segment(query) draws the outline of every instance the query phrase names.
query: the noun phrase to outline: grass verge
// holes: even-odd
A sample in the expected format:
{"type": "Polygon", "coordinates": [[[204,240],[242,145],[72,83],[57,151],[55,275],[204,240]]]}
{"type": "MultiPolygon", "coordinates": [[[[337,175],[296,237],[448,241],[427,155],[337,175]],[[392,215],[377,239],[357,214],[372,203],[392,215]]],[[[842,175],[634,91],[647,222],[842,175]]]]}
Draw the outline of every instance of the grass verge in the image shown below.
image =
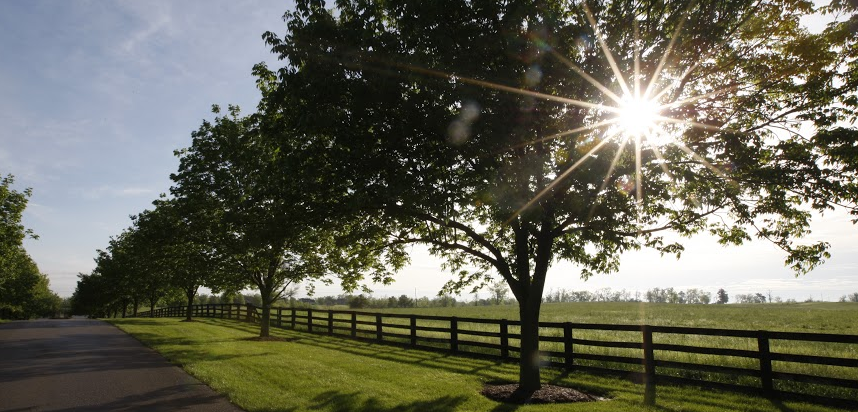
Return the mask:
{"type": "Polygon", "coordinates": [[[543,370],[544,382],[571,387],[612,399],[593,403],[553,405],[504,405],[485,398],[478,393],[486,382],[516,382],[518,365],[473,359],[280,329],[271,330],[282,341],[252,341],[258,332],[258,326],[226,320],[200,319],[195,322],[182,322],[173,318],[151,319],[111,319],[112,323],[162,354],[168,359],[248,411],[341,411],[356,412],[385,411],[491,411],[686,411],[693,412],[736,411],[761,412],[838,411],[824,406],[790,402],[775,402],[762,398],[689,387],[659,386],[657,406],[643,406],[643,386],[619,379],[580,373],[565,374],[554,370],[543,370]]]}

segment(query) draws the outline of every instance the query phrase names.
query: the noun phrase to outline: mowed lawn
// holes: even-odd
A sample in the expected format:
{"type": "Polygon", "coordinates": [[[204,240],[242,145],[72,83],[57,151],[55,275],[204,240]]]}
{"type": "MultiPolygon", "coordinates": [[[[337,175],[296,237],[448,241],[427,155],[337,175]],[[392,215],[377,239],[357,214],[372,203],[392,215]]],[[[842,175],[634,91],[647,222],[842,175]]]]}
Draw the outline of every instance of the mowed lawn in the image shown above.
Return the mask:
{"type": "Polygon", "coordinates": [[[566,374],[546,368],[543,373],[544,382],[573,387],[609,399],[591,403],[555,405],[505,405],[488,400],[478,393],[486,382],[514,382],[517,377],[517,365],[448,355],[273,328],[273,335],[284,340],[278,341],[254,341],[259,326],[229,320],[199,319],[194,322],[181,322],[175,318],[143,319],[111,319],[114,324],[137,338],[229,398],[232,402],[249,411],[566,411],[778,411],[837,411],[825,406],[791,402],[774,402],[761,398],[689,387],[659,386],[657,406],[648,408],[643,405],[643,386],[620,379],[580,373],[566,374]]]}

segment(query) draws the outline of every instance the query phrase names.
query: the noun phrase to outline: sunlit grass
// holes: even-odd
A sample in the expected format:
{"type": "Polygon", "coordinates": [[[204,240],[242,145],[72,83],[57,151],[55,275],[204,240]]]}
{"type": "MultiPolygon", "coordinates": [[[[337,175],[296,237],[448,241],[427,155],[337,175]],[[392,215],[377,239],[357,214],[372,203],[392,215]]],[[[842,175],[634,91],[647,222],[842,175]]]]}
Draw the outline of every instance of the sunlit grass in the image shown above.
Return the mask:
{"type": "Polygon", "coordinates": [[[530,411],[620,411],[637,410],[670,411],[717,411],[728,410],[751,411],[836,411],[822,406],[786,402],[782,404],[755,397],[684,387],[659,386],[657,407],[643,407],[643,387],[622,379],[580,373],[564,374],[556,370],[546,370],[543,374],[544,381],[573,387],[607,397],[612,400],[586,404],[512,406],[499,404],[482,397],[479,392],[485,382],[496,381],[514,382],[517,377],[517,366],[513,364],[467,358],[280,329],[273,330],[273,335],[285,340],[263,342],[248,340],[258,334],[257,326],[228,320],[204,319],[189,323],[173,318],[152,319],[116,319],[112,322],[228,397],[232,402],[249,411],[530,411]]]}
{"type": "MultiPolygon", "coordinates": [[[[612,302],[546,303],[541,306],[540,322],[563,322],[666,326],[804,332],[847,334],[858,334],[858,304],[844,303],[824,303],[768,304],[689,305],[612,302]]],[[[516,305],[492,306],[472,306],[463,304],[455,307],[385,309],[364,311],[429,315],[518,320],[518,309],[516,305]]]]}

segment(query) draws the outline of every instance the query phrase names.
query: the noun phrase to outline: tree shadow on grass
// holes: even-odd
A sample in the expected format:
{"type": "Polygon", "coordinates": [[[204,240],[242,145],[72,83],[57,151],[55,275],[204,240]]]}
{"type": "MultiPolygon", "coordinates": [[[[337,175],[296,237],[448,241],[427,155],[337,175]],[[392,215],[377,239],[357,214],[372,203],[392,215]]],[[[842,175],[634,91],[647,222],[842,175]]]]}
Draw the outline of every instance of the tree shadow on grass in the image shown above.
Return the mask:
{"type": "Polygon", "coordinates": [[[316,396],[312,401],[311,410],[332,410],[346,412],[443,412],[456,411],[460,405],[468,399],[463,396],[452,397],[448,396],[443,396],[433,400],[408,402],[392,406],[385,406],[377,398],[364,396],[359,393],[349,393],[333,391],[329,391],[316,396]]]}
{"type": "Polygon", "coordinates": [[[156,320],[152,318],[122,318],[118,319],[111,319],[105,320],[109,323],[114,324],[128,325],[139,326],[158,326],[163,325],[163,321],[156,320]]]}
{"type": "MultiPolygon", "coordinates": [[[[228,412],[241,412],[238,407],[229,403],[227,399],[213,391],[204,384],[196,383],[161,387],[149,391],[132,393],[128,395],[111,399],[99,404],[79,405],[61,409],[51,409],[55,412],[75,412],[79,411],[102,412],[116,411],[137,412],[170,412],[180,410],[190,410],[228,412]]],[[[290,412],[286,409],[280,412],[290,412]]],[[[31,411],[31,407],[24,410],[31,411]]]]}
{"type": "MultiPolygon", "coordinates": [[[[333,336],[281,328],[272,328],[272,332],[286,339],[280,342],[274,341],[268,343],[274,345],[293,344],[333,350],[359,356],[363,356],[395,362],[411,364],[440,369],[451,372],[482,377],[484,381],[497,380],[513,375],[517,375],[517,364],[513,362],[474,358],[466,356],[460,356],[441,350],[433,350],[424,348],[414,349],[405,346],[388,343],[379,343],[368,340],[358,340],[342,336],[333,336]],[[471,360],[463,363],[463,358],[471,360]]],[[[231,328],[240,331],[250,333],[257,333],[259,328],[254,325],[232,321],[212,320],[200,320],[215,326],[231,328]]]]}

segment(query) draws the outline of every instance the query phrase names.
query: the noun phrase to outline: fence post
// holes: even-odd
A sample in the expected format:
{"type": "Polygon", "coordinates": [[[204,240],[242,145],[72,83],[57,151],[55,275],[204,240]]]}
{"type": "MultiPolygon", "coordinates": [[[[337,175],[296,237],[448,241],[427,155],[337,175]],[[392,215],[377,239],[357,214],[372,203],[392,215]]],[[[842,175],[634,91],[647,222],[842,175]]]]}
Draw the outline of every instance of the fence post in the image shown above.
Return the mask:
{"type": "Polygon", "coordinates": [[[297,308],[293,307],[291,309],[291,328],[294,330],[296,327],[296,309],[297,308]]]}
{"type": "Polygon", "coordinates": [[[227,310],[228,312],[227,317],[228,319],[232,319],[232,304],[230,304],[227,306],[227,310]]]}
{"type": "Polygon", "coordinates": [[[333,335],[333,312],[334,311],[330,310],[328,312],[328,333],[329,335],[333,335]]]}
{"type": "Polygon", "coordinates": [[[245,321],[249,323],[252,322],[251,311],[252,305],[248,303],[247,305],[246,303],[246,314],[245,321]]]}
{"type": "Polygon", "coordinates": [[[654,405],[656,398],[655,373],[655,367],[652,332],[650,325],[642,325],[643,341],[644,369],[644,378],[645,388],[644,403],[647,405],[654,405]]]}
{"type": "Polygon", "coordinates": [[[564,341],[565,363],[565,369],[570,370],[574,367],[573,338],[573,328],[571,322],[566,322],[564,325],[564,341]]]}
{"type": "Polygon", "coordinates": [[[761,330],[757,332],[761,378],[761,385],[763,393],[767,396],[771,396],[773,392],[772,363],[771,358],[769,337],[767,331],[761,330]]]}
{"type": "Polygon", "coordinates": [[[501,356],[504,360],[509,358],[509,335],[508,331],[509,321],[506,319],[502,319],[500,322],[500,334],[501,356]]]}
{"type": "Polygon", "coordinates": [[[282,308],[277,308],[277,324],[278,328],[282,328],[282,308]]]}
{"type": "Polygon", "coordinates": [[[313,318],[312,309],[308,309],[307,312],[307,322],[308,332],[312,332],[313,330],[313,318]]]}
{"type": "Polygon", "coordinates": [[[357,316],[356,312],[352,312],[351,315],[351,337],[354,338],[356,337],[357,327],[357,323],[356,316],[357,316]]]}
{"type": "Polygon", "coordinates": [[[458,322],[456,317],[450,317],[450,348],[453,353],[458,352],[458,322]]]}
{"type": "Polygon", "coordinates": [[[376,314],[376,339],[379,343],[383,341],[383,335],[382,318],[381,314],[376,314]]]}
{"type": "Polygon", "coordinates": [[[411,315],[410,318],[410,345],[413,347],[417,345],[417,325],[416,327],[417,320],[416,315],[411,315]]]}

